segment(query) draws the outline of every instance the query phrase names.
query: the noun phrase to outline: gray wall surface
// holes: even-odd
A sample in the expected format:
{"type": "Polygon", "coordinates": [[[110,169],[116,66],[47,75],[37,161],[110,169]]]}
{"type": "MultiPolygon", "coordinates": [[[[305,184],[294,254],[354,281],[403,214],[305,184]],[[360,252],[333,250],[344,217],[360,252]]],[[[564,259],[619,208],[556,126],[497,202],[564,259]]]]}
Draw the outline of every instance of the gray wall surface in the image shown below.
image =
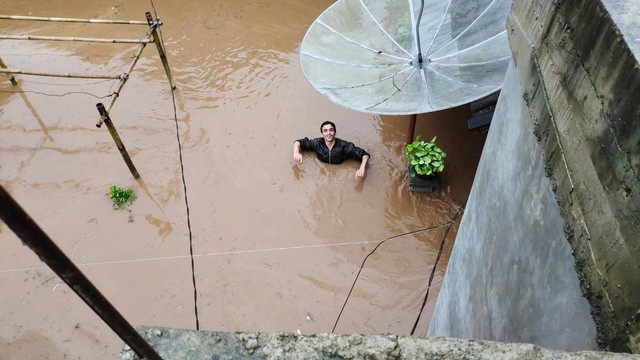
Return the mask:
{"type": "Polygon", "coordinates": [[[568,350],[597,349],[595,323],[591,317],[589,304],[581,293],[570,247],[564,236],[562,218],[549,181],[545,176],[545,168],[523,96],[523,88],[512,62],[507,74],[468,202],[429,329],[429,336],[445,336],[461,338],[533,343],[547,348],[568,350]]]}

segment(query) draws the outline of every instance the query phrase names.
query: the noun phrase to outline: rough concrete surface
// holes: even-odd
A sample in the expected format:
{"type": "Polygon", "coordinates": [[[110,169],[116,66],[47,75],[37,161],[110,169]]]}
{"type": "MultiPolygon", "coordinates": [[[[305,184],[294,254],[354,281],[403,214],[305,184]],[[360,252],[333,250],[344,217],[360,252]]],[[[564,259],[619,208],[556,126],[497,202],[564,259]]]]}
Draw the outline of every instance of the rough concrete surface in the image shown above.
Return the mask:
{"type": "Polygon", "coordinates": [[[613,0],[591,1],[569,0],[515,0],[506,24],[514,65],[507,76],[485,147],[468,205],[459,232],[428,335],[529,342],[548,347],[567,349],[594,348],[594,339],[601,349],[640,353],[640,125],[640,68],[636,59],[640,48],[638,3],[613,0]]]}
{"type": "MultiPolygon", "coordinates": [[[[149,327],[137,327],[163,359],[200,360],[261,359],[302,359],[306,360],[325,359],[419,359],[493,359],[497,360],[508,359],[541,360],[545,359],[564,360],[601,359],[638,359],[634,355],[587,351],[570,353],[545,349],[531,344],[509,344],[487,341],[478,341],[447,338],[416,338],[408,336],[386,335],[359,335],[320,334],[305,336],[288,333],[240,333],[199,331],[149,327]]],[[[126,346],[120,356],[120,360],[131,360],[140,359],[126,346]]]]}
{"type": "Polygon", "coordinates": [[[597,325],[599,345],[604,349],[639,352],[640,268],[640,152],[640,102],[636,100],[640,85],[640,69],[633,51],[637,49],[637,34],[629,30],[638,27],[638,13],[622,11],[638,7],[616,1],[540,1],[515,1],[507,26],[514,59],[523,85],[530,119],[542,150],[545,166],[565,224],[565,235],[572,249],[582,291],[591,306],[591,313],[597,325]]]}
{"type": "Polygon", "coordinates": [[[462,220],[429,330],[428,336],[446,336],[459,338],[531,343],[549,348],[568,350],[596,349],[596,332],[587,301],[582,297],[570,247],[564,237],[562,220],[545,171],[540,150],[533,133],[517,72],[511,63],[497,106],[464,216],[462,220]]]}

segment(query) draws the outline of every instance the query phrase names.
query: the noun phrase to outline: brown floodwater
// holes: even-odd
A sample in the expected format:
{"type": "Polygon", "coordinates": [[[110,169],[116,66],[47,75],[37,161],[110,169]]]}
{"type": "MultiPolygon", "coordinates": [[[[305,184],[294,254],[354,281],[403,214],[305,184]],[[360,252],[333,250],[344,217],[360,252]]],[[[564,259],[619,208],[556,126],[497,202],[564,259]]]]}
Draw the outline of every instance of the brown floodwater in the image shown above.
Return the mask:
{"type": "MultiPolygon", "coordinates": [[[[195,319],[188,223],[192,236],[200,329],[234,331],[286,331],[306,334],[331,331],[365,257],[385,238],[448,223],[468,195],[485,136],[466,130],[467,106],[418,117],[416,133],[428,139],[436,135],[447,156],[447,167],[440,178],[441,188],[433,194],[412,194],[407,187],[407,166],[402,154],[409,118],[358,113],[330,103],[307,84],[299,65],[299,45],[309,25],[333,1],[154,1],[164,25],[162,31],[177,88],[175,93],[190,216],[187,220],[171,92],[155,47],[148,46],[110,114],[143,179],[134,181],[105,127],[96,129],[96,102],[106,103],[117,82],[15,75],[20,85],[14,86],[0,73],[0,182],[131,323],[195,329],[195,319]],[[338,136],[355,142],[373,155],[364,180],[355,180],[356,161],[328,167],[307,153],[301,166],[292,162],[292,140],[319,135],[319,124],[328,118],[336,122],[338,136]],[[136,189],[137,198],[127,211],[114,211],[106,192],[112,184],[136,189]]],[[[114,359],[124,343],[5,226],[0,223],[0,359],[114,359]]],[[[336,332],[409,334],[417,318],[446,226],[386,240],[367,260],[336,326],[336,332]]],[[[0,40],[0,55],[9,68],[55,72],[122,74],[131,62],[136,45],[0,40]]],[[[0,0],[1,12],[13,15],[141,20],[152,7],[146,1],[32,1],[0,0]]],[[[0,34],[141,39],[146,26],[93,25],[0,20],[0,34]]],[[[460,220],[456,220],[446,238],[429,297],[415,335],[425,335],[460,220]]]]}

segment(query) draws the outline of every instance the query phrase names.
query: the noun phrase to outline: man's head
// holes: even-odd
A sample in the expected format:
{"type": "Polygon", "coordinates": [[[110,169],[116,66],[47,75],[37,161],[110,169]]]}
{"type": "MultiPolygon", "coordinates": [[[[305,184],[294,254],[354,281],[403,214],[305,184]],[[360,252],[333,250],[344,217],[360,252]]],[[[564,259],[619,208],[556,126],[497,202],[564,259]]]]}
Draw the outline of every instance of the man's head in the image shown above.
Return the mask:
{"type": "Polygon", "coordinates": [[[330,121],[326,121],[321,124],[320,130],[323,137],[327,142],[331,142],[334,140],[336,131],[336,127],[334,123],[330,121]]]}

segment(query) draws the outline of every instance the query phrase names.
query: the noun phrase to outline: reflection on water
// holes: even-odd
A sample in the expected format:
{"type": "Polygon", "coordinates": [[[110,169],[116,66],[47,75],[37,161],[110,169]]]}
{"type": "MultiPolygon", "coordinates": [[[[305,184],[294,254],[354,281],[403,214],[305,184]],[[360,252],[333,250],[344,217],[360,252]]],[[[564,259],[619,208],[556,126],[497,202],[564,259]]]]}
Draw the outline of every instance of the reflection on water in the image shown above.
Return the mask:
{"type": "MultiPolygon", "coordinates": [[[[176,103],[190,213],[187,220],[171,95],[165,74],[153,46],[147,48],[110,114],[143,179],[134,182],[106,130],[94,128],[97,116],[95,95],[109,95],[115,82],[103,82],[18,76],[19,88],[3,80],[0,89],[23,94],[0,93],[0,181],[56,242],[77,263],[125,316],[137,324],[194,328],[188,223],[192,228],[200,322],[202,329],[321,332],[330,331],[364,257],[382,240],[447,222],[468,194],[484,137],[466,131],[465,107],[419,117],[416,132],[426,138],[437,135],[448,161],[438,192],[430,194],[409,193],[403,147],[408,118],[356,113],[330,103],[310,87],[299,69],[298,48],[308,26],[332,1],[257,1],[251,2],[191,0],[176,2],[156,0],[156,6],[165,25],[162,29],[177,86],[176,103]],[[356,161],[330,166],[305,153],[303,165],[292,164],[292,141],[298,138],[319,136],[318,125],[327,118],[337,123],[337,136],[357,143],[372,155],[365,180],[355,180],[356,161]],[[113,211],[106,191],[111,184],[136,188],[137,199],[129,208],[135,221],[129,224],[126,213],[113,211]]],[[[94,358],[112,358],[122,342],[72,294],[55,290],[55,301],[50,300],[51,289],[38,285],[45,280],[26,269],[43,267],[10,231],[0,230],[0,282],[13,291],[1,296],[0,353],[31,331],[39,331],[70,358],[88,352],[94,358]],[[56,324],[40,330],[43,316],[56,324]],[[102,343],[96,345],[89,333],[100,333],[102,343]],[[73,331],[77,325],[91,332],[73,331]]],[[[370,256],[338,327],[339,332],[408,334],[418,313],[444,231],[440,228],[391,239],[370,256]]],[[[131,62],[131,47],[59,43],[1,42],[0,52],[10,67],[67,72],[117,72],[131,62]]],[[[138,19],[148,10],[142,2],[107,4],[102,2],[76,3],[37,0],[30,3],[0,1],[7,13],[88,18],[138,19]]],[[[101,27],[86,29],[76,24],[16,23],[1,23],[0,31],[67,36],[136,37],[142,28],[101,27]]],[[[446,242],[433,284],[439,287],[455,235],[456,223],[446,242]]],[[[424,336],[437,292],[432,292],[417,333],[424,336]]]]}

